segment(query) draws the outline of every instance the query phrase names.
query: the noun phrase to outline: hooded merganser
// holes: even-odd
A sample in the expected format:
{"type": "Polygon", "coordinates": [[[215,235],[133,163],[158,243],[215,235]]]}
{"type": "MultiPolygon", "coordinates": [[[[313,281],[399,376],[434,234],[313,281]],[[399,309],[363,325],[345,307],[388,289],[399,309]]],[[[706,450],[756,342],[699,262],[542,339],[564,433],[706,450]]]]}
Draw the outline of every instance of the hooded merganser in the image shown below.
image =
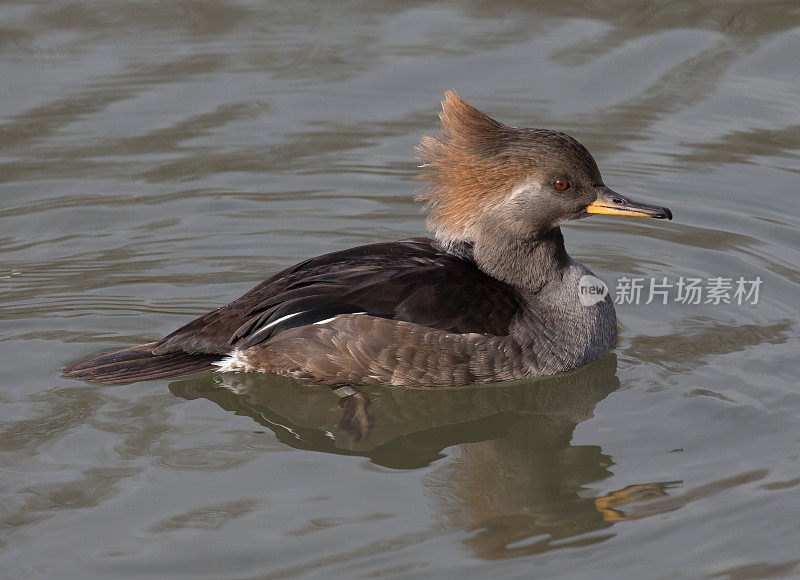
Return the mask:
{"type": "Polygon", "coordinates": [[[418,178],[428,186],[416,199],[425,202],[434,237],[363,246],[308,259],[271,277],[236,300],[193,321],[160,340],[92,358],[63,369],[65,376],[111,384],[175,377],[206,370],[264,372],[296,377],[336,387],[363,384],[451,386],[533,378],[565,371],[597,359],[612,349],[618,336],[614,305],[609,296],[585,306],[578,295],[579,281],[592,272],[567,254],[559,224],[595,213],[672,219],[669,209],[633,201],[605,187],[594,158],[576,139],[557,131],[506,126],[472,107],[453,92],[447,92],[441,106],[442,133],[422,138],[417,148],[424,172],[418,178]]]}

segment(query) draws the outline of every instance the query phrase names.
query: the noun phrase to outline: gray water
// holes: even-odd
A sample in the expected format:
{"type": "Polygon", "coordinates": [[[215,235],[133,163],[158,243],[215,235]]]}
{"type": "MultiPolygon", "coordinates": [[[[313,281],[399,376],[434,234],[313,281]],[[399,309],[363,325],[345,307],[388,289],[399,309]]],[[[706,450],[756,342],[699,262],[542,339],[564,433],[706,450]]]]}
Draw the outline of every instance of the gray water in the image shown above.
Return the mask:
{"type": "Polygon", "coordinates": [[[24,2],[0,4],[0,575],[4,578],[162,578],[393,577],[724,578],[800,577],[800,388],[798,384],[800,109],[800,3],[793,1],[400,2],[24,2]],[[234,298],[279,269],[328,250],[424,234],[424,222],[413,202],[414,143],[435,125],[442,90],[451,89],[509,125],[559,128],[576,136],[595,154],[608,185],[633,197],[670,207],[673,222],[601,216],[564,226],[568,249],[614,288],[623,277],[762,279],[758,303],[684,304],[674,301],[617,305],[622,337],[615,354],[568,375],[532,382],[454,389],[365,388],[374,427],[359,435],[339,423],[346,412],[328,390],[269,376],[203,374],[181,380],[108,387],[60,378],[59,367],[89,355],[159,338],[193,317],[234,298]]]}

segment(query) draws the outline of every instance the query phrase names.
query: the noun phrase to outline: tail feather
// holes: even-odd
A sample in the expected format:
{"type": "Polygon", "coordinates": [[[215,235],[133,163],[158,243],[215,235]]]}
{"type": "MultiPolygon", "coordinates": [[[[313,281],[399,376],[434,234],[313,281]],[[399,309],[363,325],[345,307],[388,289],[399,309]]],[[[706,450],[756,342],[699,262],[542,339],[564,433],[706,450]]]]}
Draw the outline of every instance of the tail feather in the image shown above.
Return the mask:
{"type": "Polygon", "coordinates": [[[150,343],[108,353],[68,366],[61,371],[64,376],[94,382],[109,384],[125,384],[139,381],[172,378],[214,369],[213,362],[221,360],[222,355],[178,352],[155,355],[152,350],[156,343],[150,343]]]}

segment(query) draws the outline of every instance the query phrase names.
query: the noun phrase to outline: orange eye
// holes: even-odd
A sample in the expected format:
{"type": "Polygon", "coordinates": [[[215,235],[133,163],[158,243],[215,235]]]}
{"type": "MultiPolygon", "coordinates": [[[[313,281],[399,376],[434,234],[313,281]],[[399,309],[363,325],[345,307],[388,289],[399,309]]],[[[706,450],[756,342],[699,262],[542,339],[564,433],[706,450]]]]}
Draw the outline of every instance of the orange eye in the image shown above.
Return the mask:
{"type": "Polygon", "coordinates": [[[557,191],[566,191],[570,186],[570,182],[566,179],[561,178],[554,181],[553,186],[557,191]]]}

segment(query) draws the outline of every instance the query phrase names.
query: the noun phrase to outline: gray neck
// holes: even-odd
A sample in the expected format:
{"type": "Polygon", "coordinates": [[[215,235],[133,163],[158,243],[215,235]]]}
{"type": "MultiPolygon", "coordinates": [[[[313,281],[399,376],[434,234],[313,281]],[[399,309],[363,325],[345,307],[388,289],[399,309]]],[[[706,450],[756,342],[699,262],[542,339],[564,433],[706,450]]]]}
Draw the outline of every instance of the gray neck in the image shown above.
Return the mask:
{"type": "Polygon", "coordinates": [[[517,288],[522,297],[523,307],[511,326],[509,340],[519,348],[519,358],[527,365],[529,376],[539,376],[563,371],[596,359],[613,348],[617,333],[613,303],[608,296],[596,304],[583,307],[578,298],[578,283],[582,275],[591,273],[588,268],[570,258],[565,249],[561,230],[557,227],[541,236],[529,241],[494,239],[487,239],[486,243],[476,242],[474,246],[474,260],[482,271],[517,288]]]}
{"type": "Polygon", "coordinates": [[[507,239],[501,236],[493,237],[483,237],[474,243],[473,254],[475,262],[484,273],[513,286],[524,292],[538,293],[544,286],[551,282],[561,283],[565,271],[573,262],[566,251],[560,227],[556,227],[539,237],[527,240],[507,239]]]}

